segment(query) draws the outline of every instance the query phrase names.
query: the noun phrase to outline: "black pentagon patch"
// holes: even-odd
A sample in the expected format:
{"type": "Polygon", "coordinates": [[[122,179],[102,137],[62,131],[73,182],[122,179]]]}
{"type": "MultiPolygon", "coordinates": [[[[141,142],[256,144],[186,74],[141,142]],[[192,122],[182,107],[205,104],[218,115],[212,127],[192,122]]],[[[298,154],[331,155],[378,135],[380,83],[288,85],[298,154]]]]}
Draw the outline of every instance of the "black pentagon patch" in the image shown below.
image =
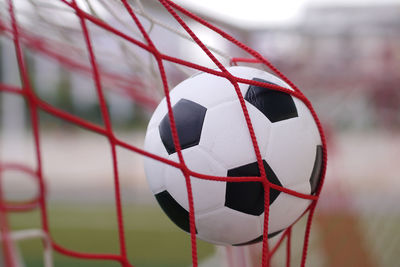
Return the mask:
{"type": "MultiPolygon", "coordinates": [[[[261,215],[264,211],[264,189],[261,182],[227,182],[226,188],[225,205],[226,206],[232,209],[256,216],[261,215]]],[[[228,170],[227,177],[261,176],[260,174],[257,162],[252,163],[228,170]]],[[[263,161],[264,168],[268,179],[271,183],[281,186],[280,182],[273,171],[264,159],[263,161]]],[[[274,189],[270,189],[270,199],[269,204],[271,205],[281,192],[274,189]]]]}
{"type": "MultiPolygon", "coordinates": [[[[170,195],[168,191],[165,190],[155,195],[156,199],[163,210],[170,219],[179,227],[183,230],[189,233],[190,233],[190,225],[189,212],[185,209],[170,195]]],[[[196,235],[197,233],[197,228],[196,230],[196,235]]]]}
{"type": "MultiPolygon", "coordinates": [[[[188,148],[199,144],[202,128],[206,112],[206,108],[192,101],[185,99],[181,99],[172,107],[181,148],[182,149],[188,148]]],[[[173,140],[170,121],[167,113],[162,120],[159,126],[159,131],[161,139],[168,153],[172,154],[176,152],[173,140]]]]}
{"type": "MultiPolygon", "coordinates": [[[[276,122],[296,117],[298,116],[297,110],[291,95],[280,91],[272,90],[262,87],[250,85],[244,98],[246,100],[254,106],[259,110],[272,122],[276,122]]],[[[257,78],[253,78],[252,80],[265,83],[274,84],[265,80],[257,78]]]]}
{"type": "Polygon", "coordinates": [[[310,180],[311,190],[311,194],[315,194],[316,191],[321,177],[322,168],[323,158],[322,156],[323,152],[321,144],[316,147],[316,155],[314,164],[311,176],[309,182],[310,180]]]}
{"type": "Polygon", "coordinates": [[[237,244],[233,244],[233,246],[241,246],[253,244],[261,242],[263,239],[263,235],[260,236],[254,239],[247,242],[237,244]]]}
{"type": "MultiPolygon", "coordinates": [[[[238,244],[234,244],[233,246],[240,246],[253,244],[258,243],[263,241],[263,235],[262,235],[258,237],[257,238],[247,242],[238,244]]],[[[275,232],[274,232],[270,234],[268,234],[268,239],[273,237],[277,235],[283,231],[284,230],[280,230],[275,232]]]]}

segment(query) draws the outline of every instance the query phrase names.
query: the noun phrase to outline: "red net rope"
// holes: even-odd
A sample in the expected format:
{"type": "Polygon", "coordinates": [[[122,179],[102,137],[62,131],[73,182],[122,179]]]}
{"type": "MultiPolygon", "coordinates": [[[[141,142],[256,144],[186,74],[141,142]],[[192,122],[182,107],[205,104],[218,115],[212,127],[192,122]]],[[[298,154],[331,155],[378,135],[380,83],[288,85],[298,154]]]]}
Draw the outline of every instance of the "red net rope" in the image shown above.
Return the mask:
{"type": "MultiPolygon", "coordinates": [[[[189,35],[192,39],[207,55],[218,68],[214,70],[161,52],[153,42],[148,33],[127,0],[120,1],[131,18],[131,22],[141,33],[143,41],[128,35],[81,9],[75,0],[59,0],[67,8],[73,9],[80,22],[81,31],[85,41],[88,57],[89,67],[82,66],[62,54],[52,51],[42,42],[25,32],[19,25],[13,0],[6,0],[10,23],[0,18],[0,29],[3,35],[12,39],[15,49],[22,84],[21,88],[5,84],[0,84],[0,92],[19,95],[25,99],[28,104],[29,113],[34,141],[37,169],[32,169],[27,166],[16,163],[10,163],[0,162],[0,177],[7,170],[18,170],[28,174],[34,178],[39,185],[39,194],[37,198],[25,203],[9,203],[5,201],[0,179],[0,222],[4,255],[6,266],[16,266],[11,250],[12,242],[7,217],[8,213],[40,209],[42,229],[49,237],[52,248],[58,252],[65,255],[78,258],[117,261],[123,266],[133,266],[128,259],[125,238],[120,184],[116,148],[120,147],[170,165],[181,170],[185,177],[186,181],[189,205],[192,257],[193,266],[198,266],[195,227],[195,217],[190,176],[205,179],[219,181],[255,181],[262,182],[265,194],[264,233],[262,255],[262,267],[269,266],[271,257],[286,238],[287,262],[288,267],[290,263],[291,226],[287,229],[280,240],[273,248],[269,248],[268,243],[269,189],[272,188],[300,198],[313,200],[304,215],[308,215],[304,241],[301,266],[305,266],[312,219],[322,186],[327,164],[326,142],[321,125],[311,104],[298,88],[265,58],[220,29],[169,0],[158,0],[165,9],[189,35]],[[46,193],[42,167],[41,138],[39,132],[38,111],[42,111],[92,132],[105,136],[109,142],[112,157],[119,239],[119,254],[102,254],[84,253],[68,249],[52,240],[46,206],[46,193]],[[292,87],[294,91],[275,85],[269,85],[270,89],[283,91],[301,100],[309,109],[317,124],[321,136],[323,147],[323,161],[322,180],[316,194],[311,196],[299,193],[273,184],[267,180],[255,134],[243,97],[240,92],[238,83],[260,86],[266,86],[262,83],[236,77],[230,74],[225,67],[196,35],[182,18],[186,17],[206,27],[239,48],[249,56],[245,58],[233,58],[232,63],[243,62],[260,63],[267,67],[292,87]],[[186,166],[179,142],[169,95],[168,77],[165,68],[166,61],[222,77],[230,81],[234,87],[239,99],[252,141],[260,172],[260,177],[221,177],[206,175],[192,171],[186,166]],[[131,145],[117,138],[114,133],[107,107],[102,83],[107,79],[117,81],[124,78],[101,71],[97,60],[88,26],[89,22],[94,25],[105,30],[111,35],[115,35],[135,46],[150,53],[156,61],[168,107],[168,114],[171,124],[172,134],[178,157],[180,162],[170,161],[131,145]],[[34,91],[28,74],[26,60],[24,56],[23,46],[27,46],[31,49],[36,50],[56,59],[62,64],[73,70],[87,72],[93,79],[104,125],[98,125],[66,112],[43,101],[34,91]]],[[[126,94],[136,101],[151,107],[155,106],[155,100],[145,93],[138,90],[126,90],[126,94]]]]}

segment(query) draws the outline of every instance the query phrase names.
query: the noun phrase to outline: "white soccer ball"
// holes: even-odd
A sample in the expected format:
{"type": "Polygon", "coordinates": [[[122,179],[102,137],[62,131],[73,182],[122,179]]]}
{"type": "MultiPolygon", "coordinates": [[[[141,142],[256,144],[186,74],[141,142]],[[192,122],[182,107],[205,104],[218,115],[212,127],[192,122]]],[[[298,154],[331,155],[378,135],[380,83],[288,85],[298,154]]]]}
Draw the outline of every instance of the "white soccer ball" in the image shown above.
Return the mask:
{"type": "MultiPolygon", "coordinates": [[[[184,160],[190,170],[207,175],[236,177],[260,175],[253,146],[239,100],[233,86],[227,79],[206,73],[200,73],[185,80],[175,87],[170,93],[171,100],[184,160]]],[[[322,162],[322,148],[320,135],[315,122],[308,108],[298,99],[289,94],[265,88],[239,83],[240,90],[244,97],[260,150],[267,176],[270,182],[304,194],[314,194],[321,176],[322,162]]],[[[264,205],[264,190],[261,182],[218,182],[191,177],[194,202],[196,233],[198,238],[217,244],[234,245],[243,245],[262,241],[263,235],[264,205]]],[[[145,171],[149,185],[162,209],[175,224],[189,233],[189,208],[185,178],[181,170],[150,158],[145,158],[145,171]]],[[[310,200],[295,197],[271,188],[270,193],[268,238],[275,236],[294,223],[310,204],[310,200]]],[[[170,122],[168,117],[166,100],[164,98],[155,111],[149,123],[145,140],[145,150],[178,163],[178,159],[172,138],[170,122]]],[[[266,72],[253,68],[236,66],[228,68],[229,73],[237,77],[275,84],[293,90],[285,82],[266,72]]]]}

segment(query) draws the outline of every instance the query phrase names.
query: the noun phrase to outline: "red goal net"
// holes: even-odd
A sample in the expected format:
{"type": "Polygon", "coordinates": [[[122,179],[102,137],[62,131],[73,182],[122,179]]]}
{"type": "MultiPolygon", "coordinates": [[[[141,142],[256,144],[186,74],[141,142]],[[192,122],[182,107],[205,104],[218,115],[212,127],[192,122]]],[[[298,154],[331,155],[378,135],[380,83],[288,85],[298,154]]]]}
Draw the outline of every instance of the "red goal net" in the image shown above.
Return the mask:
{"type": "MultiPolygon", "coordinates": [[[[189,206],[192,260],[193,266],[198,266],[195,220],[192,191],[189,177],[194,176],[203,179],[228,181],[230,177],[219,177],[197,174],[186,167],[179,145],[177,150],[180,160],[177,164],[149,152],[118,137],[114,130],[113,117],[110,113],[108,91],[118,94],[134,103],[141,109],[152,110],[162,97],[166,96],[174,143],[179,144],[169,96],[170,89],[180,81],[197,71],[206,72],[229,80],[234,86],[238,96],[253,144],[259,167],[263,164],[251,121],[237,83],[259,85],[256,81],[241,79],[230,74],[226,69],[229,64],[251,64],[274,73],[292,87],[294,91],[272,84],[269,89],[283,91],[301,100],[310,110],[318,127],[323,142],[323,162],[321,182],[315,195],[306,195],[274,185],[267,180],[264,168],[259,168],[262,176],[242,181],[261,181],[265,189],[265,200],[269,199],[269,189],[273,188],[300,198],[313,200],[304,215],[307,221],[304,231],[301,266],[305,266],[312,219],[322,186],[326,168],[327,156],[324,134],[317,116],[311,104],[298,88],[264,57],[216,26],[170,0],[148,1],[104,1],[90,1],[66,0],[52,1],[33,0],[24,2],[8,0],[1,3],[0,32],[2,40],[10,45],[2,46],[3,52],[15,57],[16,67],[9,70],[19,77],[18,81],[8,81],[4,76],[0,85],[0,96],[13,95],[25,100],[34,146],[35,161],[30,165],[23,162],[0,160],[0,221],[2,256],[6,267],[20,266],[21,259],[15,244],[20,240],[34,238],[43,239],[45,266],[52,266],[52,251],[71,257],[93,260],[117,261],[121,266],[134,266],[128,256],[121,193],[121,187],[117,148],[122,149],[172,165],[182,171],[188,181],[187,186],[189,206]],[[42,135],[40,129],[42,112],[104,137],[108,140],[113,169],[114,194],[118,233],[119,252],[114,254],[88,253],[68,248],[54,240],[49,225],[46,179],[43,170],[42,135]],[[41,82],[33,78],[30,68],[30,54],[50,59],[62,68],[65,74],[76,73],[82,75],[94,85],[97,102],[100,112],[100,119],[96,122],[70,112],[67,106],[60,107],[48,101],[40,93],[41,82]],[[17,171],[30,177],[38,186],[38,194],[28,201],[14,201],[6,199],[7,190],[2,181],[3,173],[17,171]],[[9,218],[10,214],[40,210],[41,229],[13,231],[9,218]],[[197,32],[205,32],[224,43],[225,51],[204,41],[197,32]],[[166,44],[179,40],[185,43],[179,53],[166,44]],[[166,16],[173,22],[169,25],[161,20],[166,16]],[[193,52],[202,56],[193,58],[193,52]],[[147,10],[156,10],[155,15],[147,10]]],[[[270,266],[271,259],[279,247],[286,242],[286,264],[290,266],[292,226],[288,228],[273,246],[268,242],[268,220],[269,212],[268,201],[265,201],[264,236],[260,253],[262,266],[270,266]]]]}

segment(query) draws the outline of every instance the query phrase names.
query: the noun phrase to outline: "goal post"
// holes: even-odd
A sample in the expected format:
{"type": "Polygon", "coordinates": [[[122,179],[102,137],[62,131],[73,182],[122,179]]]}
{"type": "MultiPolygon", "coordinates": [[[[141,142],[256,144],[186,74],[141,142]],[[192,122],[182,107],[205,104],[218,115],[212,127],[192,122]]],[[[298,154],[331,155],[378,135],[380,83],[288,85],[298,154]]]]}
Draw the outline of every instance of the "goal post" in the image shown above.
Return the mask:
{"type": "MultiPolygon", "coordinates": [[[[24,135],[30,135],[34,159],[28,163],[23,159],[6,156],[0,159],[0,187],[4,192],[3,177],[8,165],[14,167],[23,174],[33,176],[37,186],[38,195],[32,200],[15,203],[0,194],[1,236],[2,252],[6,267],[24,266],[17,250],[19,242],[31,239],[43,240],[43,261],[45,267],[54,266],[54,254],[80,259],[112,262],[124,267],[135,266],[130,258],[126,232],[127,226],[123,208],[123,185],[120,150],[157,160],[180,169],[189,181],[189,171],[178,148],[179,162],[170,161],[144,150],[141,145],[134,144],[120,137],[115,125],[113,110],[124,111],[118,102],[112,103],[110,95],[114,94],[142,108],[148,119],[148,110],[153,110],[162,97],[166,97],[171,121],[174,143],[179,144],[169,93],[170,89],[184,79],[201,71],[229,80],[238,91],[238,83],[253,84],[258,82],[235,77],[226,69],[231,64],[258,64],[278,76],[291,87],[294,91],[272,84],[270,89],[284,92],[298,98],[309,109],[321,135],[323,152],[322,177],[315,195],[308,195],[274,185],[265,178],[262,182],[265,189],[265,199],[269,199],[270,188],[304,199],[309,199],[311,203],[303,215],[303,242],[299,249],[302,253],[300,266],[306,266],[307,251],[314,212],[322,187],[327,164],[326,143],[322,127],[310,102],[296,86],[263,56],[221,29],[170,0],[148,1],[106,0],[59,0],[55,1],[31,0],[25,2],[6,0],[0,2],[1,13],[0,21],[2,46],[4,76],[0,83],[0,93],[2,97],[2,134],[9,136],[2,144],[11,148],[4,151],[25,150],[19,141],[25,139],[24,135]],[[47,179],[45,169],[46,130],[41,126],[47,123],[42,114],[78,127],[83,131],[104,138],[108,151],[108,164],[111,170],[115,219],[114,224],[118,249],[111,253],[78,251],[57,242],[50,228],[47,179]],[[56,65],[83,83],[89,80],[91,93],[84,94],[84,86],[63,85],[65,90],[70,90],[69,108],[58,106],[51,96],[56,86],[42,85],[35,80],[35,71],[50,72],[56,65]],[[15,212],[24,213],[35,209],[40,215],[40,229],[30,229],[16,230],[8,226],[9,217],[15,212]],[[75,107],[80,104],[75,98],[94,98],[98,118],[93,121],[89,112],[75,107]],[[34,70],[27,63],[27,54],[49,61],[47,66],[34,70]],[[202,40],[208,35],[218,41],[216,47],[202,40]],[[25,103],[20,105],[8,100],[9,95],[25,103]],[[18,73],[20,83],[7,79],[14,79],[18,73]],[[13,60],[7,57],[13,55],[13,60]]],[[[268,239],[268,224],[269,208],[266,200],[262,242],[255,245],[223,248],[221,253],[225,266],[259,266],[268,267],[278,248],[286,250],[286,264],[290,267],[292,225],[275,238],[268,239]]],[[[193,198],[190,181],[187,186],[189,205],[191,258],[192,266],[199,266],[193,198]]],[[[257,157],[258,166],[263,166],[253,128],[243,98],[239,93],[239,99],[257,157]]],[[[261,178],[256,176],[254,182],[266,177],[264,169],[260,168],[261,178]]],[[[229,177],[213,177],[225,182],[229,177]]],[[[198,179],[207,179],[205,175],[198,174],[198,179]]],[[[59,133],[68,132],[60,127],[59,133]]],[[[66,79],[73,79],[68,74],[66,79]]],[[[67,101],[65,95],[62,100],[67,101]]]]}

